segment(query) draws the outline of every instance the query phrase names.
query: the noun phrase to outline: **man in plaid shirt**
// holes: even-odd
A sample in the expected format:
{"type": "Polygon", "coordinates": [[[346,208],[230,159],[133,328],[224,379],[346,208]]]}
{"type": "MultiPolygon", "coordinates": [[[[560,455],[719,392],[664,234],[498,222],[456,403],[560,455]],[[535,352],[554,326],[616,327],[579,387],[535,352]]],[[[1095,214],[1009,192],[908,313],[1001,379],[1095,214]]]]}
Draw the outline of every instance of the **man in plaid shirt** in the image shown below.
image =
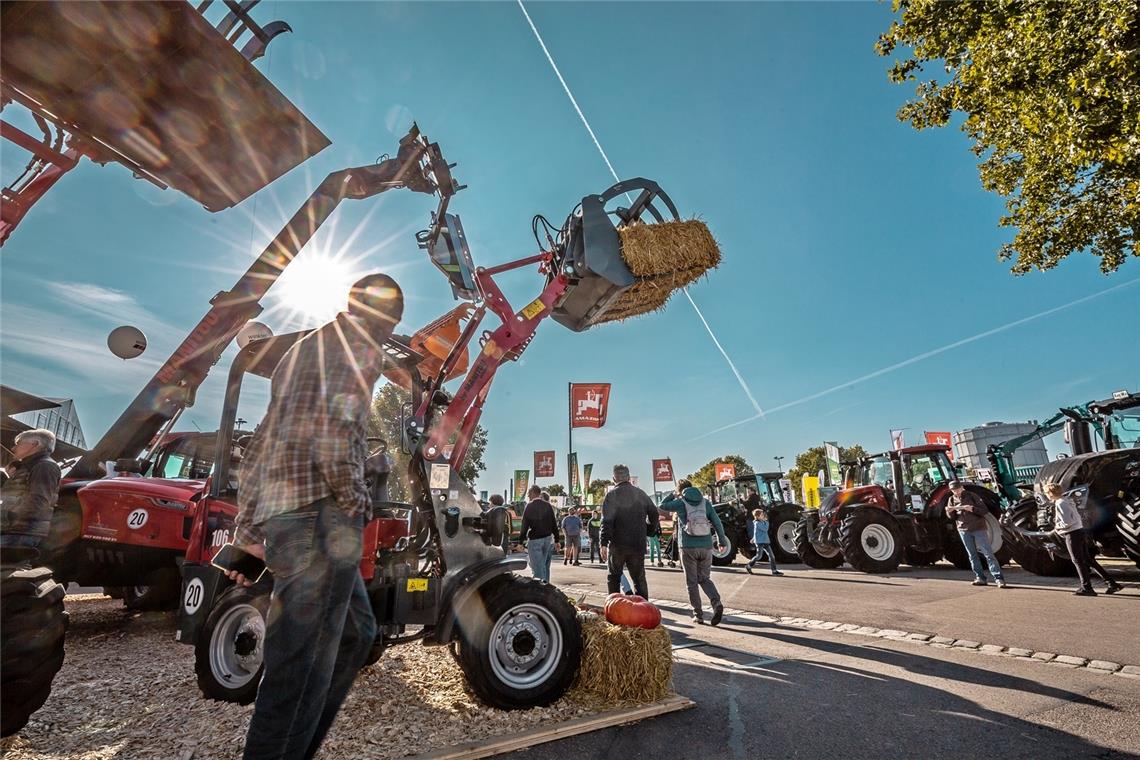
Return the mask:
{"type": "MultiPolygon", "coordinates": [[[[265,667],[247,737],[244,759],[313,758],[375,641],[376,623],[359,569],[363,526],[370,515],[371,499],[364,479],[365,437],[373,388],[383,368],[382,345],[402,317],[403,299],[399,286],[387,275],[369,275],[352,287],[348,310],[301,340],[287,352],[273,372],[270,405],[248,450],[240,473],[235,543],[247,552],[263,558],[274,579],[264,647],[265,667]]],[[[249,586],[249,580],[231,571],[230,577],[249,586]]]]}

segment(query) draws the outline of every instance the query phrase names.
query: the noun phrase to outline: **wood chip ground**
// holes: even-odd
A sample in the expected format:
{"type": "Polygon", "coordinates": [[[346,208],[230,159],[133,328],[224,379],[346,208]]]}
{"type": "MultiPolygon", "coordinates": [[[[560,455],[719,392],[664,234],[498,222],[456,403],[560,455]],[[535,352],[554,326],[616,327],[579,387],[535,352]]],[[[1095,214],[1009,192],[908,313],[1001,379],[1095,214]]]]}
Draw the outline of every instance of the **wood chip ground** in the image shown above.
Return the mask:
{"type": "MultiPolygon", "coordinates": [[[[5,760],[226,760],[240,757],[252,707],[206,700],[198,691],[193,666],[193,648],[173,641],[174,614],[125,612],[120,601],[95,595],[67,597],[67,607],[71,616],[65,664],[55,680],[51,697],[20,734],[0,741],[0,752],[5,760]]],[[[379,662],[362,672],[318,756],[322,758],[401,758],[421,754],[453,744],[512,733],[543,725],[566,721],[598,712],[568,696],[549,707],[507,712],[485,707],[466,691],[463,676],[446,649],[411,644],[390,649],[379,662]]]]}

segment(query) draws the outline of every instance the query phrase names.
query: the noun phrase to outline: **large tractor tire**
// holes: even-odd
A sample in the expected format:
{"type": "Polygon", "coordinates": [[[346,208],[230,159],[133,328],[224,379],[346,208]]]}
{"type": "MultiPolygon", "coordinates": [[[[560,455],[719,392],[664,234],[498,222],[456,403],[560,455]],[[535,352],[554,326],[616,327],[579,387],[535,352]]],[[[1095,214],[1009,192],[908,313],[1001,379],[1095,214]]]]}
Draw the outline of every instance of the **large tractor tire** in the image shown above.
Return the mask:
{"type": "MultiPolygon", "coordinates": [[[[1020,539],[1007,541],[1005,545],[1009,548],[1015,561],[1025,570],[1038,576],[1055,577],[1071,577],[1077,573],[1067,555],[1061,554],[1054,555],[1035,542],[1020,539]]],[[[1010,518],[1014,525],[1026,531],[1038,531],[1037,516],[1038,507],[1034,499],[1025,499],[1011,507],[1010,518]]]]}
{"type": "Polygon", "coordinates": [[[769,533],[769,540],[778,561],[782,563],[798,563],[800,559],[797,549],[795,534],[797,524],[799,520],[798,510],[792,510],[782,511],[778,509],[772,511],[770,518],[769,533]]]}
{"type": "Polygon", "coordinates": [[[1140,568],[1140,493],[1127,493],[1117,513],[1116,524],[1122,539],[1122,548],[1125,555],[1140,568]]]}
{"type": "Polygon", "coordinates": [[[912,547],[907,547],[904,553],[905,563],[912,566],[919,567],[931,566],[937,563],[942,558],[943,554],[939,549],[922,551],[912,547]]]}
{"type": "Polygon", "coordinates": [[[569,600],[557,587],[527,578],[511,575],[490,582],[481,589],[477,600],[460,611],[459,629],[461,638],[458,654],[460,665],[472,690],[487,705],[506,710],[521,709],[549,705],[564,695],[575,679],[581,654],[582,636],[575,610],[569,600]]]}
{"type": "MultiPolygon", "coordinates": [[[[714,543],[712,550],[712,557],[711,561],[713,566],[729,566],[733,564],[738,552],[738,548],[730,532],[726,531],[726,541],[722,543],[714,543]]],[[[713,541],[719,541],[715,536],[713,541]]]]}
{"type": "Polygon", "coordinates": [[[181,590],[181,578],[178,568],[174,566],[167,566],[153,571],[147,576],[145,584],[122,587],[122,598],[127,609],[142,611],[167,611],[177,609],[181,590]]]}
{"type": "Polygon", "coordinates": [[[64,641],[69,619],[64,607],[65,587],[54,581],[50,568],[28,566],[36,554],[35,550],[11,549],[0,549],[0,673],[2,680],[0,697],[0,735],[8,736],[21,730],[34,712],[40,708],[49,697],[53,679],[64,661],[64,641]]]}
{"type": "MultiPolygon", "coordinates": [[[[951,522],[946,532],[945,556],[958,570],[970,570],[971,566],[968,553],[953,522],[951,522]]],[[[1010,545],[1005,539],[999,519],[990,513],[986,518],[988,538],[992,549],[1001,566],[1007,565],[1012,556],[1010,545]]]]}
{"type": "Polygon", "coordinates": [[[904,550],[902,534],[893,517],[884,510],[871,507],[861,507],[853,510],[842,519],[839,528],[840,543],[845,561],[855,569],[867,573],[887,573],[895,571],[901,562],[904,550]]]}
{"type": "Polygon", "coordinates": [[[211,611],[195,645],[195,670],[199,687],[205,697],[221,701],[249,704],[255,699],[263,668],[263,650],[266,630],[265,623],[270,600],[271,584],[263,583],[252,587],[234,586],[222,594],[211,611]]]}
{"type": "Polygon", "coordinates": [[[833,569],[842,565],[844,560],[841,550],[837,547],[828,546],[814,543],[810,540],[809,527],[806,513],[801,515],[795,526],[794,537],[797,560],[810,567],[817,569],[833,569]]]}

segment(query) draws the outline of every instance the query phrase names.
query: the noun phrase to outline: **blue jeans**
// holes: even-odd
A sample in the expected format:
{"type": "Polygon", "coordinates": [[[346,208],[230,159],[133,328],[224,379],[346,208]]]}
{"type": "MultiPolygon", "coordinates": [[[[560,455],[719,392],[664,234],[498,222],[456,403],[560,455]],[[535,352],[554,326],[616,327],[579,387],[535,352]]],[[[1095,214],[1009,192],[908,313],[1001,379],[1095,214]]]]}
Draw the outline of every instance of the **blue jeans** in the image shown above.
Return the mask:
{"type": "Polygon", "coordinates": [[[1002,582],[1003,576],[1000,565],[990,546],[987,529],[969,532],[958,531],[969,557],[972,569],[977,578],[984,581],[986,576],[981,557],[984,556],[988,565],[990,573],[995,581],[1002,582]]]}
{"type": "Polygon", "coordinates": [[[550,583],[550,569],[554,551],[554,544],[553,535],[538,539],[529,539],[527,543],[527,549],[529,564],[533,577],[542,581],[550,583]]]}
{"type": "Polygon", "coordinates": [[[763,543],[756,545],[757,551],[753,558],[746,564],[751,567],[755,567],[762,559],[766,552],[772,573],[778,572],[774,554],[770,543],[763,543]]]}
{"type": "Polygon", "coordinates": [[[332,498],[325,498],[301,510],[266,520],[264,525],[267,568],[273,573],[273,588],[264,647],[264,671],[246,741],[243,760],[279,760],[314,757],[375,640],[377,627],[359,568],[362,550],[363,517],[349,518],[332,498]]]}
{"type": "Polygon", "coordinates": [[[42,537],[33,535],[12,533],[0,534],[0,547],[39,548],[40,544],[43,539],[42,537]]]}

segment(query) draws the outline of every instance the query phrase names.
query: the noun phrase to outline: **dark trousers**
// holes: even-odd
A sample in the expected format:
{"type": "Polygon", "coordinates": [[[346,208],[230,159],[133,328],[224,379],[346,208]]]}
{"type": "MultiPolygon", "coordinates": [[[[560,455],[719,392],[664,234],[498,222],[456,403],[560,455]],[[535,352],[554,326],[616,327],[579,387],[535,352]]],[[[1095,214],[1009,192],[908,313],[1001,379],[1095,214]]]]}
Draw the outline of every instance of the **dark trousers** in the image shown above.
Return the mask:
{"type": "Polygon", "coordinates": [[[620,580],[623,570],[627,570],[633,583],[636,594],[648,599],[648,591],[644,565],[645,555],[645,546],[635,547],[621,547],[611,543],[609,547],[607,584],[609,593],[617,593],[620,589],[620,580]]]}
{"type": "Polygon", "coordinates": [[[596,555],[600,561],[601,555],[600,546],[598,537],[594,536],[590,536],[589,543],[589,562],[595,562],[595,557],[596,555]]]}
{"type": "Polygon", "coordinates": [[[1107,572],[1095,559],[1090,552],[1088,545],[1090,539],[1087,530],[1082,528],[1063,535],[1070,557],[1076,569],[1081,587],[1092,589],[1092,571],[1097,574],[1111,586],[1114,582],[1107,572]]]}
{"type": "Polygon", "coordinates": [[[313,758],[370,651],[377,628],[359,568],[362,548],[362,517],[349,518],[330,497],[299,511],[272,518],[263,525],[266,537],[266,563],[274,578],[264,649],[265,672],[260,685],[246,741],[244,760],[313,758]]]}

